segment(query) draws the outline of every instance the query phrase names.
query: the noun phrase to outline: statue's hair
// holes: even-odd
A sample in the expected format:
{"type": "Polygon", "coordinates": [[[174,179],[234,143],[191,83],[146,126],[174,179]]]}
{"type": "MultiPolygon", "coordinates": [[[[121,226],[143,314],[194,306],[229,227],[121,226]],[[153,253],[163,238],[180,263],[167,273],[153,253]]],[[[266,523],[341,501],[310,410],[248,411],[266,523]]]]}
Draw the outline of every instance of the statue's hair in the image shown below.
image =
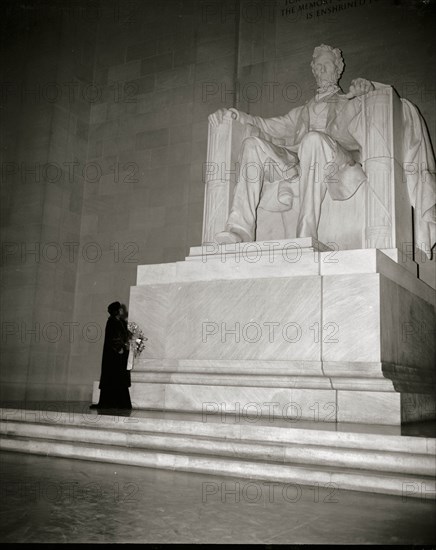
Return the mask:
{"type": "Polygon", "coordinates": [[[344,67],[344,63],[341,50],[337,48],[333,48],[329,45],[321,44],[319,47],[315,47],[312,58],[311,67],[313,72],[314,66],[314,61],[320,54],[325,52],[329,53],[333,55],[337,73],[338,79],[341,75],[343,71],[344,67]]]}

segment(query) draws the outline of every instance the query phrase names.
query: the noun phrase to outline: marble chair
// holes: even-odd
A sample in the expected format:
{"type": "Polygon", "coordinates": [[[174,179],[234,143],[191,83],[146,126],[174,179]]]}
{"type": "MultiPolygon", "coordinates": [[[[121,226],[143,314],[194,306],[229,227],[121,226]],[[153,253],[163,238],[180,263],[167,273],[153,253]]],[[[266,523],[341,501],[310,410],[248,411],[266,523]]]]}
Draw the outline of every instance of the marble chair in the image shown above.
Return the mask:
{"type": "MultiPolygon", "coordinates": [[[[379,248],[391,251],[401,249],[403,243],[413,243],[412,220],[412,211],[402,170],[402,133],[401,100],[392,86],[386,86],[362,96],[362,116],[356,132],[361,149],[352,153],[355,160],[361,163],[368,179],[349,200],[334,202],[327,193],[322,206],[322,212],[318,229],[318,240],[340,250],[348,249],[379,248]]],[[[209,126],[207,163],[205,171],[206,187],[203,226],[203,243],[214,242],[215,235],[224,229],[230,210],[237,173],[237,163],[242,142],[246,137],[259,135],[260,129],[249,124],[244,125],[233,119],[230,111],[218,127],[209,126]]],[[[295,238],[298,213],[298,184],[292,206],[284,206],[275,199],[280,181],[263,184],[271,188],[264,190],[257,211],[256,241],[287,239],[295,238]]],[[[281,141],[271,137],[272,142],[280,145],[281,141]]]]}

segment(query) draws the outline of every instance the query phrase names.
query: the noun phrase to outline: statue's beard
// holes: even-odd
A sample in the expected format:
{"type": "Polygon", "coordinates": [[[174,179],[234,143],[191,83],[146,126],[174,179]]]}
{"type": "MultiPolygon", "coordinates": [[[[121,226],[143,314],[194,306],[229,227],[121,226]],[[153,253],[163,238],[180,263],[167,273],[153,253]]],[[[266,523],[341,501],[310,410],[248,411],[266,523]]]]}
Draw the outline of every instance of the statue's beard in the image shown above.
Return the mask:
{"type": "Polygon", "coordinates": [[[319,90],[321,91],[325,91],[331,88],[333,88],[337,86],[338,81],[336,77],[332,75],[332,77],[325,78],[320,78],[316,79],[317,85],[319,90]]]}

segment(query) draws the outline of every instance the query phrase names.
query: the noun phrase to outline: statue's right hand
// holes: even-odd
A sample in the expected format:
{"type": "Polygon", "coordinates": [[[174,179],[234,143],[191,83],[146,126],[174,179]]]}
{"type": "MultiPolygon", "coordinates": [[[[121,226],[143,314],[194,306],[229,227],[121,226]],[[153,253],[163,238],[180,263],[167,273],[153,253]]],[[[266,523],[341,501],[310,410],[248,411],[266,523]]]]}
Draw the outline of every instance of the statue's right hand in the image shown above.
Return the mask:
{"type": "Polygon", "coordinates": [[[226,108],[223,108],[219,109],[215,112],[209,115],[208,118],[210,124],[215,127],[221,124],[223,120],[225,114],[229,113],[231,111],[230,110],[226,108]]]}

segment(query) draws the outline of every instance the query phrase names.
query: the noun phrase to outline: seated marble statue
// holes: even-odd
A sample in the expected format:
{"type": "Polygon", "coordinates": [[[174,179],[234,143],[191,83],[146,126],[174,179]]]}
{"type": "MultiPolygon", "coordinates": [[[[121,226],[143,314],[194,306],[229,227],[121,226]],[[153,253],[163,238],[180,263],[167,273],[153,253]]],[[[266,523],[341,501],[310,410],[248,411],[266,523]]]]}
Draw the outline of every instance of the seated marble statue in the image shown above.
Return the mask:
{"type": "MultiPolygon", "coordinates": [[[[384,85],[361,78],[353,79],[348,93],[344,94],[338,85],[344,66],[341,50],[325,45],[314,48],[311,66],[318,87],[316,95],[302,106],[293,109],[285,115],[266,119],[233,109],[220,109],[208,117],[212,126],[220,125],[227,110],[242,124],[251,124],[259,129],[259,135],[246,138],[243,142],[240,154],[240,169],[232,206],[225,230],[216,235],[216,242],[223,244],[255,240],[256,222],[256,212],[261,198],[263,204],[270,199],[264,195],[272,189],[271,182],[281,180],[272,199],[291,209],[294,197],[299,197],[299,209],[296,236],[316,238],[322,203],[328,191],[333,200],[347,200],[354,194],[367,178],[361,166],[355,159],[360,146],[352,129],[361,112],[361,96],[384,85]],[[282,176],[277,179],[277,169],[282,176]]],[[[435,209],[433,198],[427,197],[423,208],[425,216],[425,231],[429,232],[428,221],[432,222],[431,232],[434,233],[435,209]]],[[[414,181],[408,181],[409,195],[416,193],[414,181]]],[[[434,234],[426,236],[426,241],[434,243],[434,234]]],[[[430,162],[434,164],[434,156],[429,152],[430,162]]],[[[434,186],[434,165],[432,173],[434,186]]]]}

